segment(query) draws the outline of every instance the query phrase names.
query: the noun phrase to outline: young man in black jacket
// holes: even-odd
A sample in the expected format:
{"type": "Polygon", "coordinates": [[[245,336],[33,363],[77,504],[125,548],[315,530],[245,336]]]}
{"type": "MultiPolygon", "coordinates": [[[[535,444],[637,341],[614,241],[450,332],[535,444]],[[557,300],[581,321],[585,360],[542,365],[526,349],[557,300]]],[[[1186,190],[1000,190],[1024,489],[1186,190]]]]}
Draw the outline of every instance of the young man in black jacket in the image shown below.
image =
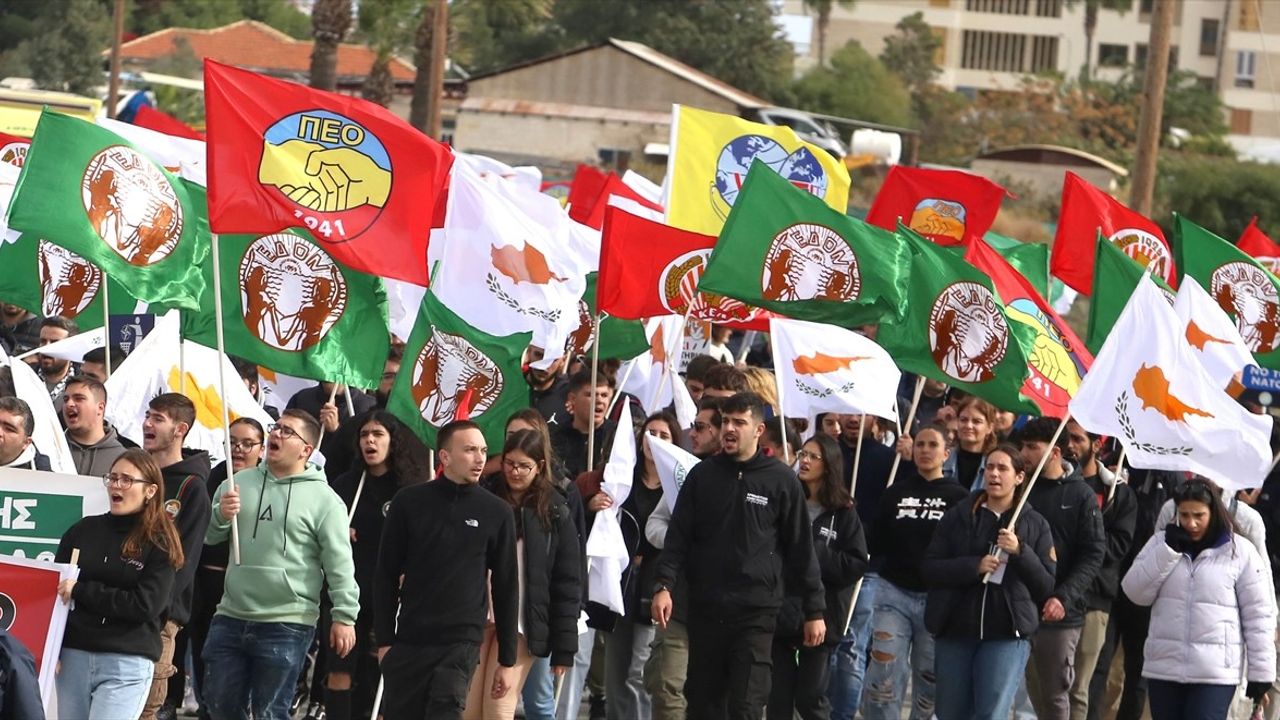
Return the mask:
{"type": "MultiPolygon", "coordinates": [[[[195,406],[185,395],[165,392],[151,400],[143,424],[143,447],[160,465],[165,484],[164,508],[173,519],[182,542],[185,561],[174,579],[172,595],[162,633],[163,651],[156,667],[152,688],[141,720],[153,720],[169,694],[170,679],[182,673],[177,666],[186,664],[180,659],[175,665],[174,658],[183,656],[175,652],[177,636],[190,619],[195,577],[212,511],[206,486],[211,467],[208,452],[182,449],[185,438],[196,420],[195,406]]],[[[182,702],[180,697],[174,697],[168,704],[175,707],[182,702]]]]}
{"type": "Polygon", "coordinates": [[[436,439],[444,475],[431,482],[402,489],[393,499],[385,521],[374,588],[374,632],[386,688],[383,715],[388,720],[460,718],[477,664],[487,616],[491,584],[500,665],[491,691],[494,698],[501,698],[514,687],[517,646],[518,585],[514,517],[509,505],[477,485],[487,458],[487,445],[478,425],[469,421],[454,421],[441,428],[436,439]]]}
{"type": "Polygon", "coordinates": [[[690,717],[758,720],[770,693],[772,637],[786,590],[802,598],[804,644],[810,648],[823,642],[825,601],[802,487],[791,469],[759,452],[758,443],[764,429],[763,401],[753,393],[740,393],[726,400],[722,407],[721,452],[692,468],[679,494],[656,573],[652,610],[653,620],[664,628],[672,614],[671,588],[683,571],[689,586],[689,668],[685,691],[690,717]]]}
{"type": "Polygon", "coordinates": [[[1070,720],[1069,692],[1074,680],[1075,654],[1085,620],[1086,596],[1102,566],[1106,551],[1106,543],[1098,500],[1077,470],[1063,461],[1063,455],[1069,451],[1068,435],[1061,433],[1056,444],[1050,444],[1061,420],[1044,416],[1030,420],[1019,431],[1018,437],[1024,461],[1029,468],[1036,468],[1043,457],[1048,456],[1040,476],[1029,490],[1028,503],[1048,521],[1053,535],[1056,558],[1056,583],[1053,593],[1040,610],[1042,623],[1032,642],[1032,654],[1027,670],[1027,690],[1037,715],[1042,720],[1070,720]]]}

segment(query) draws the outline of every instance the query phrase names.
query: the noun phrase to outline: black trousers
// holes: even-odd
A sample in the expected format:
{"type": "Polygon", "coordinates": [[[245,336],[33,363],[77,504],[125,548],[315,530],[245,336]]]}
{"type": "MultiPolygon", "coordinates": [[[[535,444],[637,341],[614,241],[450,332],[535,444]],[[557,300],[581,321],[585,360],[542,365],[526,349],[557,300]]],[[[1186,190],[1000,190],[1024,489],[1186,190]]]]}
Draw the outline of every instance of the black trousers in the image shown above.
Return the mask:
{"type": "Polygon", "coordinates": [[[799,714],[802,720],[828,720],[832,711],[826,695],[829,670],[828,665],[832,650],[831,646],[824,644],[812,648],[804,647],[801,638],[780,639],[775,637],[772,644],[772,685],[768,701],[766,716],[767,720],[792,720],[794,714],[799,714]]]}
{"type": "Polygon", "coordinates": [[[773,614],[733,621],[693,609],[689,621],[689,665],[685,690],[689,720],[758,720],[769,698],[771,679],[773,614]]]}
{"type": "Polygon", "coordinates": [[[479,662],[479,645],[472,643],[421,646],[398,643],[392,645],[384,657],[381,665],[385,686],[382,714],[385,720],[461,720],[472,679],[479,662]]]}

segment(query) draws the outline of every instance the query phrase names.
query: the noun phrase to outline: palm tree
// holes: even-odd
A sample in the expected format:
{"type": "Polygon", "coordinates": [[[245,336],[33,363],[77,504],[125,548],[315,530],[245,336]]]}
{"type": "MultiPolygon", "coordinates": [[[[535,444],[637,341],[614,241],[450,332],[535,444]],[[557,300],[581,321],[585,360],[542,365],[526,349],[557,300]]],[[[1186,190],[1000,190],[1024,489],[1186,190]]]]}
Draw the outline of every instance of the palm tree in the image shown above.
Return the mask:
{"type": "Polygon", "coordinates": [[[1066,0],[1069,8],[1083,1],[1084,6],[1085,62],[1081,72],[1082,80],[1088,81],[1091,76],[1093,49],[1093,42],[1100,10],[1113,10],[1122,14],[1132,10],[1133,0],[1066,0]]]}
{"type": "Polygon", "coordinates": [[[310,67],[310,86],[319,89],[333,91],[336,87],[337,49],[352,25],[352,7],[351,0],[315,0],[312,11],[312,24],[314,41],[310,67]]]}
{"type": "Polygon", "coordinates": [[[366,45],[374,51],[375,57],[362,89],[362,97],[385,107],[393,100],[395,86],[390,66],[395,56],[412,46],[416,23],[414,18],[418,0],[360,0],[358,26],[366,45]]]}
{"type": "Polygon", "coordinates": [[[825,65],[826,57],[826,37],[832,11],[836,5],[846,9],[852,9],[855,0],[802,0],[803,7],[816,13],[818,60],[819,67],[825,65]]]}

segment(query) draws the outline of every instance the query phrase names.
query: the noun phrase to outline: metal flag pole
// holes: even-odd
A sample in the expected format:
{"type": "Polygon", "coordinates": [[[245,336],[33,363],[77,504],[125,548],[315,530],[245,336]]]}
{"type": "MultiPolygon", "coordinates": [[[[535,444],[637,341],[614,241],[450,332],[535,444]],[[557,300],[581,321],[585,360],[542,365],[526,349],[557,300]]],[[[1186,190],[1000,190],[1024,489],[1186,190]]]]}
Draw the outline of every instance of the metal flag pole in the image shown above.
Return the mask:
{"type": "MultiPolygon", "coordinates": [[[[903,434],[909,433],[915,418],[918,406],[922,393],[925,381],[924,376],[918,376],[917,380],[913,393],[912,401],[906,421],[903,426],[903,434]]],[[[901,454],[895,451],[895,456],[887,482],[886,487],[892,486],[901,461],[901,454]]]]}

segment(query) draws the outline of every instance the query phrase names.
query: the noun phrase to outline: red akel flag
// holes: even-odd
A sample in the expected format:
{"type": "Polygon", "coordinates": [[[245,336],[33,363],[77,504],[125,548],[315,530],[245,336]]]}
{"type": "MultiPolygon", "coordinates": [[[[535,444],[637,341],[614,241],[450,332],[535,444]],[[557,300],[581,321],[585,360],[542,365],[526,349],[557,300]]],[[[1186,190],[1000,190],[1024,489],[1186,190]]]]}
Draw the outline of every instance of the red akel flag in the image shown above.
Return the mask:
{"type": "Polygon", "coordinates": [[[1171,246],[1156,223],[1129,208],[1073,173],[1067,171],[1064,183],[1060,216],[1051,256],[1050,270],[1052,274],[1083,295],[1091,295],[1098,232],[1145,268],[1151,265],[1154,273],[1172,287],[1176,287],[1176,277],[1171,246]]]}
{"type": "Polygon", "coordinates": [[[138,109],[133,120],[132,124],[159,132],[178,137],[202,141],[206,139],[204,134],[198,132],[175,117],[148,105],[142,105],[138,109]]]}
{"type": "Polygon", "coordinates": [[[597,292],[597,306],[600,311],[621,319],[639,319],[670,315],[684,315],[693,306],[690,318],[717,323],[744,322],[753,319],[757,309],[730,298],[698,292],[697,285],[716,241],[715,237],[682,230],[635,215],[615,206],[605,208],[597,292]]]}
{"type": "Polygon", "coordinates": [[[453,159],[449,148],[427,137],[380,106],[359,99],[321,91],[206,60],[204,76],[208,125],[209,187],[208,199],[211,230],[220,233],[273,233],[292,227],[306,227],[335,259],[359,271],[424,286],[428,285],[427,246],[438,197],[443,191],[453,159]]]}
{"type": "Polygon", "coordinates": [[[962,171],[892,166],[866,217],[867,223],[896,232],[899,220],[916,232],[941,245],[967,244],[973,238],[981,238],[994,222],[1003,199],[1009,193],[1003,187],[983,177],[962,171]]]}
{"type": "Polygon", "coordinates": [[[0,161],[21,168],[24,164],[26,155],[31,143],[31,139],[0,132],[0,161]]]}
{"type": "Polygon", "coordinates": [[[580,163],[576,169],[568,191],[567,201],[570,217],[580,223],[589,217],[597,199],[604,188],[608,178],[608,174],[598,168],[580,163]]]}
{"type": "Polygon", "coordinates": [[[606,210],[613,202],[614,198],[623,198],[636,204],[641,208],[651,210],[658,214],[663,212],[663,206],[644,197],[615,174],[610,173],[602,190],[591,209],[589,216],[579,222],[597,230],[602,229],[606,210]]]}
{"type": "Polygon", "coordinates": [[[1273,241],[1257,226],[1257,217],[1254,216],[1242,234],[1237,242],[1238,249],[1252,257],[1274,274],[1280,273],[1280,246],[1273,241]]]}
{"type": "Polygon", "coordinates": [[[1067,324],[1039,294],[1031,283],[986,242],[974,242],[966,249],[965,260],[988,276],[1005,306],[1008,318],[1032,328],[1036,333],[1035,340],[1028,357],[1028,375],[1020,393],[1035,402],[1045,417],[1063,417],[1093,360],[1085,345],[1067,324]]]}

